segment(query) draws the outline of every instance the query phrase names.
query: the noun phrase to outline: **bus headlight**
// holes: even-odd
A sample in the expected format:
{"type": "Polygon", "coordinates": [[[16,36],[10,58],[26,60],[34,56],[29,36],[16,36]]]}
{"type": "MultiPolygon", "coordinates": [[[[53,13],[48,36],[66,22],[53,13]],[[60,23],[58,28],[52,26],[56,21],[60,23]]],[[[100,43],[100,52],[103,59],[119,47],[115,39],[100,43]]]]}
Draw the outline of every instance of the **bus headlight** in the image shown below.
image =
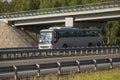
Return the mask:
{"type": "Polygon", "coordinates": [[[48,47],[52,49],[54,47],[51,45],[48,47]]]}

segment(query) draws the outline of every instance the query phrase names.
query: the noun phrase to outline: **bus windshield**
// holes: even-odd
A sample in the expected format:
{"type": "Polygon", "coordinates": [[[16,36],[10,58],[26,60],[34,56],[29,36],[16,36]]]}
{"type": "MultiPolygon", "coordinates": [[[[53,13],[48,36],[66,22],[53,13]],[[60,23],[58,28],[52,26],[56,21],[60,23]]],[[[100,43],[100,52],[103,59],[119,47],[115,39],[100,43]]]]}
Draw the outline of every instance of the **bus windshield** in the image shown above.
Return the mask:
{"type": "Polygon", "coordinates": [[[39,43],[46,44],[48,43],[52,43],[52,32],[41,32],[40,34],[40,38],[39,43]]]}

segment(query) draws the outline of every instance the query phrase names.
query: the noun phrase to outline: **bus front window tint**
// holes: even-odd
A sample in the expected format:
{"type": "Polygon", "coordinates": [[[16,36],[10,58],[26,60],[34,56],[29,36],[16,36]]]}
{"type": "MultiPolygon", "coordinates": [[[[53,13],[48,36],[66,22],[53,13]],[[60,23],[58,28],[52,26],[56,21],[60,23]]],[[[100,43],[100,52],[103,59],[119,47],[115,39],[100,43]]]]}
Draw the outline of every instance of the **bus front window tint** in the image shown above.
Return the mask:
{"type": "Polygon", "coordinates": [[[52,41],[52,33],[50,32],[41,32],[40,35],[40,41],[39,42],[44,44],[47,43],[51,43],[52,41]]]}

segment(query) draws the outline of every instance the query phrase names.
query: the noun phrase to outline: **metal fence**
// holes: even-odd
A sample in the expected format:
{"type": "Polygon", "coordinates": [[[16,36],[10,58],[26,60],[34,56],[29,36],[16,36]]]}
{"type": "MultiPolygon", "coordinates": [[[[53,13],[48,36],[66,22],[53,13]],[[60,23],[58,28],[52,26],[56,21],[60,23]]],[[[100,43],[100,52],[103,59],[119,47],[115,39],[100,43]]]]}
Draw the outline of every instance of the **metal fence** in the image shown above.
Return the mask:
{"type": "Polygon", "coordinates": [[[24,11],[18,12],[6,13],[0,14],[0,19],[9,18],[13,18],[24,17],[31,16],[44,15],[53,14],[66,13],[71,12],[86,11],[97,10],[104,9],[113,8],[120,7],[120,1],[112,1],[114,2],[109,2],[99,3],[93,4],[83,5],[71,6],[67,7],[69,6],[64,7],[52,8],[40,10],[36,10],[24,11]]]}
{"type": "Polygon", "coordinates": [[[40,50],[42,49],[38,49],[35,47],[36,48],[32,48],[28,49],[28,48],[23,49],[25,48],[21,49],[23,48],[17,49],[19,48],[8,49],[10,48],[6,49],[1,49],[0,52],[0,60],[8,60],[13,59],[11,60],[16,59],[21,59],[36,58],[43,58],[47,57],[45,58],[51,57],[55,57],[70,56],[78,56],[87,55],[91,55],[106,54],[119,54],[120,52],[120,46],[118,45],[115,45],[111,46],[104,46],[88,47],[83,47],[79,48],[81,47],[75,48],[67,48],[63,49],[65,48],[61,49],[63,48],[59,49],[44,49],[40,50]]]}
{"type": "Polygon", "coordinates": [[[50,59],[44,59],[43,61],[41,64],[40,60],[41,62],[42,60],[39,59],[34,62],[34,60],[28,61],[16,61],[5,63],[7,62],[0,62],[0,79],[4,79],[8,78],[6,79],[15,78],[13,79],[18,80],[21,76],[27,77],[25,76],[29,77],[34,75],[39,76],[42,74],[53,73],[55,73],[62,74],[68,70],[69,71],[81,72],[82,71],[85,66],[87,68],[84,68],[90,70],[90,69],[94,70],[101,69],[110,69],[115,67],[119,67],[120,65],[120,55],[116,54],[116,56],[111,54],[112,55],[103,55],[93,56],[95,55],[91,56],[82,56],[78,58],[79,57],[64,58],[66,57],[60,58],[54,58],[54,60],[50,59]],[[64,60],[61,60],[62,59],[64,60]]]}

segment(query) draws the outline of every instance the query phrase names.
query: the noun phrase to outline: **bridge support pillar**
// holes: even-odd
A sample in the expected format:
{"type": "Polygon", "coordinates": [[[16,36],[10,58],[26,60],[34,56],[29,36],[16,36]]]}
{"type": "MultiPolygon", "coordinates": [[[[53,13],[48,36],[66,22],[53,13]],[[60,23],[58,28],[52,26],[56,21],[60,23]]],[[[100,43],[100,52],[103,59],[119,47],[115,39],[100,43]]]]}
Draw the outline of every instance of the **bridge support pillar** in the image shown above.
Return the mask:
{"type": "Polygon", "coordinates": [[[65,20],[65,26],[68,27],[73,27],[74,25],[74,18],[72,17],[66,17],[65,20]]]}

